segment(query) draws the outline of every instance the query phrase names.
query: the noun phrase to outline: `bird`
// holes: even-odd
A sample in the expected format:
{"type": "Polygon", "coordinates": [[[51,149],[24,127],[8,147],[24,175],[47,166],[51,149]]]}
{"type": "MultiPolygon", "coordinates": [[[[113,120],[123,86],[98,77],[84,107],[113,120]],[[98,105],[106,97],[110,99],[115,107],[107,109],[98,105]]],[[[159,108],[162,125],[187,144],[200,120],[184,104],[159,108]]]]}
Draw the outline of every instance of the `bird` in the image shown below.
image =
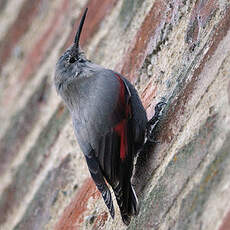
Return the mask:
{"type": "Polygon", "coordinates": [[[150,139],[149,126],[156,124],[159,120],[159,114],[162,109],[162,103],[158,104],[155,109],[155,115],[149,122],[146,113],[136,89],[127,79],[120,74],[112,70],[107,69],[88,60],[79,45],[80,36],[86,16],[88,8],[86,8],[82,17],[73,43],[58,60],[56,65],[54,81],[57,92],[63,100],[71,115],[74,132],[80,147],[85,157],[88,168],[92,178],[101,194],[112,218],[114,218],[115,213],[110,188],[114,192],[124,225],[129,225],[132,217],[138,215],[139,207],[137,196],[131,182],[133,171],[134,159],[145,143],[146,137],[150,139]]]}

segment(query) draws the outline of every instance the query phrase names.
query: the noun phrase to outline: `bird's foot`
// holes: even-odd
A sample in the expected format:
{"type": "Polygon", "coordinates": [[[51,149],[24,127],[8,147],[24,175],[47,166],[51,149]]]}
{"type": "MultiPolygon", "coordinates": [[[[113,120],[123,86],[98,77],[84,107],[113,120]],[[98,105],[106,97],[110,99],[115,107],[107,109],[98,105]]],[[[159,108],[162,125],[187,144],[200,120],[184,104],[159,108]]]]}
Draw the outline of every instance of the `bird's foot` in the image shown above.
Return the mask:
{"type": "Polygon", "coordinates": [[[155,137],[154,139],[154,135],[156,130],[157,125],[159,122],[162,116],[164,107],[167,104],[163,101],[159,102],[155,107],[155,113],[153,117],[149,120],[146,127],[147,131],[147,141],[153,143],[159,143],[159,141],[156,141],[155,137]]]}

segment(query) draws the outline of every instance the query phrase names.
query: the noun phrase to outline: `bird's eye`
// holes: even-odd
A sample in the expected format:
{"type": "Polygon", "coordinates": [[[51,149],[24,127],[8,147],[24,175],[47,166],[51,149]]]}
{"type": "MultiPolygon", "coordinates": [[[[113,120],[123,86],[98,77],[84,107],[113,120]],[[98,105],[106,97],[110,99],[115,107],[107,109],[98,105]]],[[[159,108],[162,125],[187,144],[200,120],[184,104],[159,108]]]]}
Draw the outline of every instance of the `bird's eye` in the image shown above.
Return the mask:
{"type": "Polygon", "coordinates": [[[69,59],[69,63],[73,63],[77,60],[73,57],[72,57],[69,59]]]}

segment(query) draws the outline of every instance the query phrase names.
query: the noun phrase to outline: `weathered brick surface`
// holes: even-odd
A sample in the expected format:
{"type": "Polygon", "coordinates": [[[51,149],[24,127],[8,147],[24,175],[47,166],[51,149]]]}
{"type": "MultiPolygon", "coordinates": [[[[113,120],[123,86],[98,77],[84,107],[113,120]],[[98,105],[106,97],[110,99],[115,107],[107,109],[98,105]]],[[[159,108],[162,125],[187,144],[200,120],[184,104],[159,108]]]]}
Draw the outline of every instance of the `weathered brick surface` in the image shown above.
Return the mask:
{"type": "MultiPolygon", "coordinates": [[[[0,223],[4,223],[7,217],[12,210],[23,204],[20,204],[31,186],[35,180],[38,173],[40,173],[52,154],[50,151],[50,149],[59,135],[61,129],[67,118],[67,111],[63,111],[63,104],[55,112],[53,116],[50,120],[47,125],[40,134],[35,144],[31,149],[24,161],[20,165],[15,173],[12,183],[3,191],[0,202],[0,206],[1,214],[0,223]]],[[[16,152],[16,150],[13,151],[16,152]]]]}
{"type": "Polygon", "coordinates": [[[61,196],[61,193],[64,194],[64,189],[67,184],[72,182],[71,178],[69,174],[70,162],[72,160],[70,155],[67,155],[58,167],[49,172],[34,197],[34,200],[29,204],[25,214],[15,228],[16,229],[41,229],[41,226],[45,226],[49,220],[51,216],[51,211],[57,200],[58,196],[61,196]]]}
{"type": "Polygon", "coordinates": [[[77,193],[76,196],[71,204],[66,209],[63,213],[63,215],[60,219],[55,228],[57,230],[61,230],[74,229],[78,227],[81,227],[84,220],[84,213],[87,208],[87,204],[90,197],[93,197],[94,199],[98,199],[99,195],[99,193],[96,189],[96,187],[92,179],[85,179],[84,183],[77,193]]]}
{"type": "MultiPolygon", "coordinates": [[[[31,3],[30,1],[25,1],[18,16],[15,21],[15,22],[9,29],[7,33],[1,42],[0,51],[0,61],[1,59],[0,67],[0,71],[6,62],[10,56],[12,51],[16,44],[28,29],[30,25],[30,23],[36,15],[38,11],[40,2],[42,2],[40,0],[36,0],[31,3]]],[[[1,4],[4,5],[4,3],[1,4]]]]}
{"type": "Polygon", "coordinates": [[[229,230],[230,194],[229,176],[230,172],[230,9],[229,2],[224,0],[172,1],[154,0],[123,0],[102,1],[90,0],[78,1],[57,0],[50,2],[40,1],[12,0],[0,2],[0,16],[2,20],[0,42],[0,122],[1,126],[0,135],[0,229],[57,229],[73,230],[78,229],[195,229],[229,230]],[[89,10],[82,36],[81,44],[87,51],[87,56],[98,63],[122,73],[134,83],[138,90],[149,117],[154,114],[154,106],[162,98],[168,101],[155,138],[160,141],[149,146],[140,153],[137,160],[133,180],[140,202],[140,213],[127,227],[122,224],[117,205],[115,206],[116,216],[114,220],[110,217],[101,197],[89,175],[84,158],[74,137],[70,117],[52,86],[54,66],[58,57],[71,43],[82,13],[87,5],[89,10]],[[10,5],[17,3],[14,16],[6,20],[10,5]]]}

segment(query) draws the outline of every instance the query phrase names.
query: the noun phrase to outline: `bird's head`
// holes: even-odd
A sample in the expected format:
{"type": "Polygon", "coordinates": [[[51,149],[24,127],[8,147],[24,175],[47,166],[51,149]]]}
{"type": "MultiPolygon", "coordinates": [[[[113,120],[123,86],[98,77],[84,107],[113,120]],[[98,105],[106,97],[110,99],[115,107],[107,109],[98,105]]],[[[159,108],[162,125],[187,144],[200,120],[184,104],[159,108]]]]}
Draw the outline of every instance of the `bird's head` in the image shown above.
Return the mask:
{"type": "Polygon", "coordinates": [[[74,42],[64,53],[59,59],[56,65],[55,79],[55,83],[58,89],[60,87],[62,83],[71,79],[72,78],[76,77],[76,75],[80,73],[80,71],[81,63],[85,63],[86,59],[83,52],[81,50],[79,46],[79,42],[81,33],[85,19],[87,12],[88,8],[87,7],[81,19],[77,32],[75,36],[74,42]]]}

